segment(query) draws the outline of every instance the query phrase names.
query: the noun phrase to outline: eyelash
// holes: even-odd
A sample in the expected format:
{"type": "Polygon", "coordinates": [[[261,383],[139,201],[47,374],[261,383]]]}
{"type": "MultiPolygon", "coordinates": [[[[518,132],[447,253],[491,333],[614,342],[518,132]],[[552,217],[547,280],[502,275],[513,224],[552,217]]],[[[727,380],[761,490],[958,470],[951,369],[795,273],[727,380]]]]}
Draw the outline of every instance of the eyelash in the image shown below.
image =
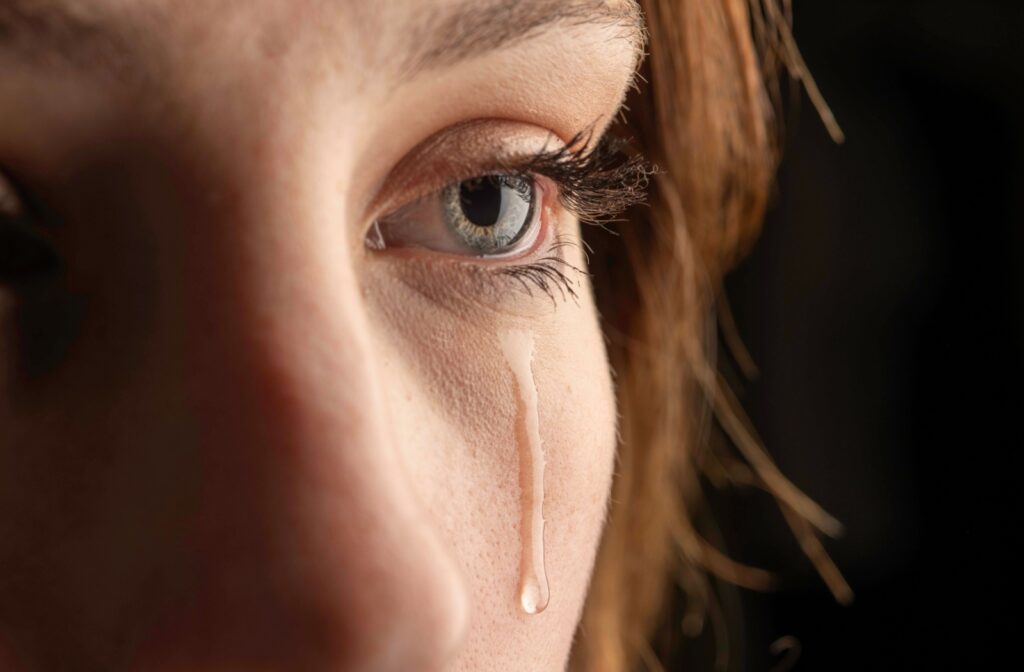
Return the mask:
{"type": "MultiPolygon", "coordinates": [[[[549,179],[557,186],[559,203],[586,224],[601,224],[613,221],[626,209],[645,202],[649,179],[656,171],[641,155],[625,153],[627,142],[615,136],[605,135],[588,151],[592,134],[591,129],[575,135],[565,146],[552,150],[544,150],[516,165],[498,166],[504,172],[531,178],[539,175],[549,179]]],[[[554,302],[557,297],[579,299],[569,272],[586,276],[584,271],[565,260],[561,252],[564,248],[581,245],[567,236],[558,236],[548,249],[546,256],[529,263],[497,267],[495,271],[532,296],[531,283],[554,302]]]]}
{"type": "Polygon", "coordinates": [[[641,155],[626,155],[627,142],[615,136],[605,135],[588,151],[592,133],[588,130],[577,134],[564,146],[554,150],[540,152],[517,167],[508,167],[510,171],[526,175],[541,175],[555,182],[559,190],[559,200],[564,207],[575,214],[585,223],[598,223],[610,221],[627,208],[644,202],[650,176],[656,172],[641,155]]]}
{"type": "Polygon", "coordinates": [[[544,293],[554,302],[556,298],[555,289],[559,291],[559,296],[563,301],[570,297],[576,302],[579,298],[569,274],[570,271],[580,275],[587,275],[584,271],[564,259],[559,251],[566,247],[579,247],[578,243],[565,236],[560,236],[549,247],[547,256],[530,263],[508,266],[498,269],[497,273],[516,282],[517,286],[532,297],[533,291],[530,286],[530,282],[544,293]]]}

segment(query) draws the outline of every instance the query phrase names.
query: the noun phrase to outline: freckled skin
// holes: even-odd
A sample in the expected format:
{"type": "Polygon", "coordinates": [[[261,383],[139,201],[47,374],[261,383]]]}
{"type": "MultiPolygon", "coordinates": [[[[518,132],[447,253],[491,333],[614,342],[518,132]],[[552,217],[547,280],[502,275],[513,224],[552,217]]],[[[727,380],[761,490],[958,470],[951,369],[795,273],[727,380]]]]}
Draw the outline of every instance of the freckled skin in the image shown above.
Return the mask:
{"type": "MultiPolygon", "coordinates": [[[[615,441],[614,396],[592,296],[585,278],[577,276],[579,301],[530,296],[512,284],[488,286],[456,264],[366,250],[367,206],[388,189],[388,173],[420,142],[454,124],[483,118],[520,122],[516,134],[570,137],[592,122],[607,123],[619,105],[633,68],[633,53],[596,27],[568,29],[400,84],[365,44],[401,45],[398,18],[424,7],[418,0],[392,3],[389,20],[375,19],[362,3],[270,0],[216,0],[193,12],[170,0],[82,0],[81,6],[138,13],[139,60],[161,73],[140,91],[126,83],[51,72],[0,55],[0,166],[19,176],[62,222],[52,240],[69,267],[55,294],[67,300],[32,304],[40,328],[68,331],[66,343],[25,376],[25,297],[0,290],[0,668],[27,672],[65,670],[382,670],[564,670],[587,589],[609,490],[615,441]],[[519,606],[522,510],[514,382],[498,334],[528,330],[536,340],[533,366],[545,460],[545,551],[551,601],[544,613],[528,617],[519,606]]],[[[579,237],[573,217],[549,212],[553,231],[579,237]]],[[[583,268],[582,251],[569,247],[568,261],[583,268]]]]}

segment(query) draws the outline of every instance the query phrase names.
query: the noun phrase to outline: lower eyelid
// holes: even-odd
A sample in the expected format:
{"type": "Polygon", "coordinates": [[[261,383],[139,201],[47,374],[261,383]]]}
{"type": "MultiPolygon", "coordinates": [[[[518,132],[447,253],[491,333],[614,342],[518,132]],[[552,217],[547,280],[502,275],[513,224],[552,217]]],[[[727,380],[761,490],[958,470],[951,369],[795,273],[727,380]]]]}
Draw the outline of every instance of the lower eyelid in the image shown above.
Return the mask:
{"type": "MultiPolygon", "coordinates": [[[[389,276],[389,282],[397,282],[409,292],[435,308],[482,327],[492,320],[533,320],[553,315],[561,303],[570,302],[578,304],[577,298],[580,280],[576,275],[583,271],[567,270],[565,274],[573,288],[574,292],[562,291],[549,281],[550,292],[535,282],[540,271],[532,268],[539,264],[535,261],[514,265],[484,265],[465,261],[453,263],[449,260],[423,257],[395,264],[391,270],[382,269],[389,276]]],[[[388,296],[387,305],[394,305],[394,296],[388,296]]]]}
{"type": "Polygon", "coordinates": [[[529,252],[509,259],[487,259],[427,252],[410,248],[397,248],[382,256],[390,276],[440,308],[463,316],[477,314],[508,317],[531,318],[547,315],[562,302],[578,303],[580,290],[586,270],[576,266],[577,260],[570,250],[583,248],[577,234],[569,231],[555,194],[548,191],[541,214],[543,227],[529,252]]]}

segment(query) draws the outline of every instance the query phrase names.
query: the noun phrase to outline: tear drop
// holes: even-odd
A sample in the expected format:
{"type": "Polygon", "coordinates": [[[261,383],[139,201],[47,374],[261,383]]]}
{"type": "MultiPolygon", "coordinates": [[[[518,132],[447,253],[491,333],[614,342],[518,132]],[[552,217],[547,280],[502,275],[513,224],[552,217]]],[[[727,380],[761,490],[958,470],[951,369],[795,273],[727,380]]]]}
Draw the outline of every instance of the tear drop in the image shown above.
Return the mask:
{"type": "Polygon", "coordinates": [[[518,393],[517,429],[520,471],[522,519],[522,547],[520,589],[520,603],[523,611],[530,615],[541,613],[547,607],[549,600],[549,587],[545,569],[543,504],[544,496],[544,455],[539,426],[538,395],[532,369],[534,338],[530,332],[512,330],[502,335],[500,339],[502,349],[515,379],[518,393]]]}

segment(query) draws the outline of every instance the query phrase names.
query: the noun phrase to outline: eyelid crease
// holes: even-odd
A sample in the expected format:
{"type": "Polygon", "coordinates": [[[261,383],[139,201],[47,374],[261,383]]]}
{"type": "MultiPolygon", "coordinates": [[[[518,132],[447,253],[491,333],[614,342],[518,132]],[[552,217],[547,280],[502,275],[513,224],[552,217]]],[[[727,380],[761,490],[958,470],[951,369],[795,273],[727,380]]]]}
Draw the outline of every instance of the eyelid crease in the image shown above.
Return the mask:
{"type": "Polygon", "coordinates": [[[524,163],[525,157],[534,156],[550,139],[536,133],[528,137],[523,131],[529,124],[497,119],[477,119],[452,126],[433,135],[415,147],[394,167],[383,181],[377,195],[370,201],[367,212],[373,215],[370,220],[398,209],[406,204],[423,197],[452,183],[503,169],[508,164],[524,163]]]}

